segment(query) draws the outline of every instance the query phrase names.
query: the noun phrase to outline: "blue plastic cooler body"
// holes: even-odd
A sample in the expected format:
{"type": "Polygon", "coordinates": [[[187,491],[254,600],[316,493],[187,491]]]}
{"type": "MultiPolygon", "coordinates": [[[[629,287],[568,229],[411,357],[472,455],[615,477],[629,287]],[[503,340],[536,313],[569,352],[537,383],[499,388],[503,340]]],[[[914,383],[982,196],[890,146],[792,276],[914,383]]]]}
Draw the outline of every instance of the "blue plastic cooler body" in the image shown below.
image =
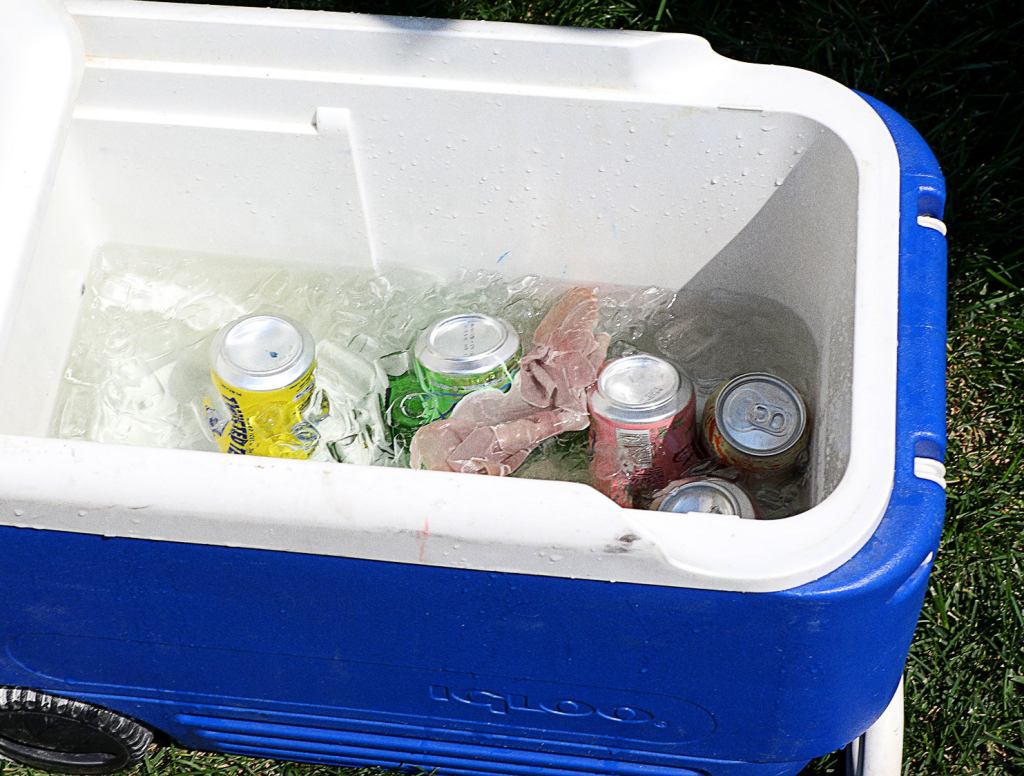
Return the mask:
{"type": "Polygon", "coordinates": [[[941,218],[945,185],[934,156],[914,129],[890,108],[864,97],[885,121],[896,143],[901,165],[900,292],[895,478],[889,508],[872,538],[847,564],[815,582],[776,593],[738,593],[498,573],[343,558],[0,527],[4,563],[0,565],[0,684],[29,687],[93,702],[136,718],[186,747],[330,764],[417,767],[453,774],[576,774],[761,776],[795,774],[809,759],[841,747],[871,726],[898,686],[944,521],[944,492],[938,484],[914,476],[914,457],[944,458],[946,241],[940,233],[917,223],[918,215],[941,218]]]}

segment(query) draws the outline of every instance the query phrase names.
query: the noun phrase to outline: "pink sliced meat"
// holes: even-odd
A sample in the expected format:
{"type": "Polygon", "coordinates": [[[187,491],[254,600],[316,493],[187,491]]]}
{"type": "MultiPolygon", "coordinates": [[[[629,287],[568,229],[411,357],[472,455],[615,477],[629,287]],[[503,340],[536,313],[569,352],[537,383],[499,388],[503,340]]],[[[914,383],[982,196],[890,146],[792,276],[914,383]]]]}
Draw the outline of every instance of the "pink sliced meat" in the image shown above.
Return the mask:
{"type": "Polygon", "coordinates": [[[596,380],[597,372],[606,355],[609,339],[607,334],[593,332],[599,317],[598,299],[590,288],[573,288],[562,296],[538,327],[534,337],[534,347],[522,360],[520,368],[523,398],[530,404],[542,408],[552,407],[567,408],[586,413],[586,391],[596,380]]]}
{"type": "Polygon", "coordinates": [[[534,347],[521,359],[520,371],[507,394],[493,389],[478,391],[461,400],[448,418],[424,426],[414,435],[411,446],[411,467],[502,476],[512,473],[543,440],[567,431],[586,429],[590,423],[586,407],[586,391],[596,380],[598,369],[605,359],[609,342],[608,334],[593,332],[599,317],[598,299],[590,288],[574,288],[561,297],[537,328],[534,347]]]}

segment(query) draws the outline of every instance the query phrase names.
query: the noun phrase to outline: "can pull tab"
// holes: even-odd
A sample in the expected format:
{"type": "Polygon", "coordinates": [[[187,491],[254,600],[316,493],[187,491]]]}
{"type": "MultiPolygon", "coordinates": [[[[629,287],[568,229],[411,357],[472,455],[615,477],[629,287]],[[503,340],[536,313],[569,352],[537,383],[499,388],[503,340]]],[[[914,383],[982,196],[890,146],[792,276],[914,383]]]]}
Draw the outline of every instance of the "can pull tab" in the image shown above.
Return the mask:
{"type": "Polygon", "coordinates": [[[772,405],[761,403],[755,403],[748,412],[746,418],[752,427],[776,436],[783,436],[787,433],[788,427],[786,413],[780,408],[772,405]]]}

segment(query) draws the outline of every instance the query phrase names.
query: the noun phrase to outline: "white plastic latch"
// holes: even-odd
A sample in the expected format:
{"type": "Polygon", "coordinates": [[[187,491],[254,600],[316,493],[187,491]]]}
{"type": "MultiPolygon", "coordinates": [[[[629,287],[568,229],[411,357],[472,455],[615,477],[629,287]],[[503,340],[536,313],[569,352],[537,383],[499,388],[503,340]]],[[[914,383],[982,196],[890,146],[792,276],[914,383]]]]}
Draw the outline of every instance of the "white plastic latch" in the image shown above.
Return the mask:
{"type": "Polygon", "coordinates": [[[921,215],[917,217],[917,224],[923,227],[932,229],[938,232],[945,237],[947,233],[947,228],[945,224],[942,220],[931,216],[921,215]]]}
{"type": "Polygon", "coordinates": [[[919,478],[934,482],[945,490],[947,486],[945,477],[946,469],[942,463],[934,459],[923,457],[915,457],[914,462],[914,475],[919,478]]]}

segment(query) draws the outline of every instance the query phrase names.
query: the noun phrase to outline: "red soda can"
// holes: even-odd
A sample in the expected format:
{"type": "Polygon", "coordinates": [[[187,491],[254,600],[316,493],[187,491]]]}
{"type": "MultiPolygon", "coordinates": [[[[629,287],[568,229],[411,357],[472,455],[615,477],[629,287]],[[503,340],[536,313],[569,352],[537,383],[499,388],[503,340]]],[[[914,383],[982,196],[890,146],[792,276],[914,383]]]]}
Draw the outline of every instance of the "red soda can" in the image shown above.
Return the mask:
{"type": "Polygon", "coordinates": [[[589,401],[592,458],[591,471],[594,486],[621,506],[632,507],[640,500],[679,477],[695,464],[696,397],[692,383],[667,361],[652,355],[640,353],[615,359],[604,366],[589,401]]]}

